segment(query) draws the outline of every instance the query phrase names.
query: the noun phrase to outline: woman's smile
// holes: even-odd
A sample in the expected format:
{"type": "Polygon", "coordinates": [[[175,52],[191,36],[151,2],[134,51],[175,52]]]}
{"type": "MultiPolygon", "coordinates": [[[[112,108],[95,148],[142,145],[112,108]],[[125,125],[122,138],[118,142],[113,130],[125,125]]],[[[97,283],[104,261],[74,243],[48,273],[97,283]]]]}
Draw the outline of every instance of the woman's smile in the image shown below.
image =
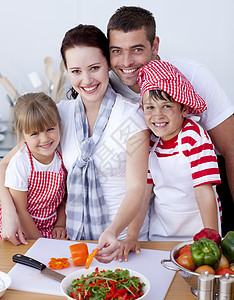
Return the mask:
{"type": "Polygon", "coordinates": [[[67,69],[70,80],[73,87],[80,95],[82,100],[85,105],[89,103],[98,103],[100,104],[106,92],[109,82],[109,67],[106,59],[99,48],[91,47],[78,46],[71,48],[66,51],[67,69]]]}

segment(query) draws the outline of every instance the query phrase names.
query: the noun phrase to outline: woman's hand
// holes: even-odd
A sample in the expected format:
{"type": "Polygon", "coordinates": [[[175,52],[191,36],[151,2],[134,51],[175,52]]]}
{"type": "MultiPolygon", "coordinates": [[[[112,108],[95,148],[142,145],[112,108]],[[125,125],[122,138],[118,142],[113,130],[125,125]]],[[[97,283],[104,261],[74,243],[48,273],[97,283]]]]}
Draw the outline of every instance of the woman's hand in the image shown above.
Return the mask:
{"type": "Polygon", "coordinates": [[[9,241],[13,244],[15,245],[26,244],[24,245],[28,244],[26,237],[22,230],[20,221],[18,216],[15,210],[13,208],[10,213],[9,213],[5,218],[3,213],[2,218],[2,239],[5,240],[9,241]]]}
{"type": "Polygon", "coordinates": [[[100,235],[97,248],[100,249],[95,256],[96,259],[100,262],[104,263],[108,263],[117,257],[118,257],[119,252],[120,248],[120,243],[117,239],[114,233],[111,232],[111,231],[107,229],[100,235]]]}
{"type": "Polygon", "coordinates": [[[135,252],[137,254],[141,254],[140,245],[137,239],[127,239],[126,237],[126,240],[122,242],[121,241],[120,247],[120,251],[118,257],[118,258],[121,263],[124,259],[124,261],[128,261],[128,255],[130,251],[135,252]]]}

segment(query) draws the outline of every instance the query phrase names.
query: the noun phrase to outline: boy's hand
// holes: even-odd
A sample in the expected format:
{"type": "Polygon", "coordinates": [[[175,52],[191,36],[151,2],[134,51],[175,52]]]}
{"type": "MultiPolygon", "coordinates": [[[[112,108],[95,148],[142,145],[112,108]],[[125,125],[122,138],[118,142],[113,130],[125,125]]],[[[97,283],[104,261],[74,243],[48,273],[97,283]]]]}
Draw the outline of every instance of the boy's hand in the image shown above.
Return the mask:
{"type": "Polygon", "coordinates": [[[130,251],[137,253],[135,254],[140,254],[141,252],[140,248],[140,244],[139,244],[138,240],[132,239],[126,239],[126,240],[121,242],[120,247],[120,252],[118,256],[119,261],[122,262],[124,259],[124,261],[128,261],[128,255],[130,251]]]}
{"type": "Polygon", "coordinates": [[[54,227],[52,231],[52,235],[53,239],[69,239],[69,237],[68,237],[66,228],[61,226],[58,226],[54,227]]]}

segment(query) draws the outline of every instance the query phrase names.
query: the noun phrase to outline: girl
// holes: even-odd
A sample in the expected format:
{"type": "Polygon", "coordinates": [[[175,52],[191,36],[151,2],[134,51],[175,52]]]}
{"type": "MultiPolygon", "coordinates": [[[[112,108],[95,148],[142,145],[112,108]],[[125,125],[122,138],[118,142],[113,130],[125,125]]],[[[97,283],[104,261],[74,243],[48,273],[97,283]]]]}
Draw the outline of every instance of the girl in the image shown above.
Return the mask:
{"type": "MultiPolygon", "coordinates": [[[[116,238],[123,239],[126,234],[125,228],[133,219],[141,207],[145,192],[147,172],[149,139],[149,132],[138,104],[130,102],[121,96],[115,93],[109,84],[109,48],[108,41],[102,31],[94,26],[84,25],[79,25],[66,33],[61,46],[61,54],[72,85],[71,93],[72,101],[60,101],[58,107],[63,126],[63,135],[60,142],[65,166],[68,171],[68,199],[66,207],[67,219],[67,228],[70,239],[88,239],[99,240],[98,248],[103,250],[98,251],[96,258],[103,262],[109,262],[119,254],[119,243],[116,238]]],[[[19,228],[15,217],[13,225],[8,223],[11,227],[10,238],[14,238],[12,232],[19,228]]],[[[147,239],[148,224],[144,225],[140,235],[142,239],[147,239]]],[[[9,199],[7,207],[10,207],[11,203],[9,199]]],[[[2,163],[7,163],[7,157],[2,163]]]]}
{"type": "Polygon", "coordinates": [[[61,155],[57,149],[60,139],[60,130],[61,120],[56,106],[54,102],[50,97],[43,93],[29,93],[18,98],[15,108],[15,120],[18,140],[25,143],[12,158],[7,168],[6,172],[5,185],[9,190],[12,196],[21,224],[24,233],[28,239],[36,239],[40,237],[53,238],[66,238],[64,204],[63,200],[65,193],[66,172],[61,155]]]}

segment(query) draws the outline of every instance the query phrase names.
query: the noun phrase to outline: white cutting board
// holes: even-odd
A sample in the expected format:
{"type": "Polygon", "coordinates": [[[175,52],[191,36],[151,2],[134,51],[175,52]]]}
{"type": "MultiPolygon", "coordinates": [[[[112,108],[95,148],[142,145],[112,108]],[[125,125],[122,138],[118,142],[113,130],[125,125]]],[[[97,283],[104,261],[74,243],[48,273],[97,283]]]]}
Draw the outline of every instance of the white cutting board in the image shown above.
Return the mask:
{"type": "MultiPolygon", "coordinates": [[[[148,300],[163,300],[174,276],[176,272],[165,269],[161,264],[161,260],[169,258],[170,251],[163,251],[142,249],[142,253],[138,255],[134,253],[130,253],[128,262],[124,262],[112,261],[109,265],[119,267],[128,268],[139,272],[146,276],[150,282],[151,286],[149,293],[145,299],[148,300]]],[[[20,264],[16,264],[9,272],[12,282],[10,289],[47,294],[62,295],[60,291],[60,283],[46,276],[41,274],[39,270],[20,264]]],[[[70,267],[58,271],[66,276],[67,275],[75,271],[85,267],[74,267],[71,258],[70,260],[71,255],[69,246],[79,242],[39,238],[25,254],[25,255],[33,258],[47,265],[51,258],[65,257],[69,258],[70,263],[70,267]]],[[[102,266],[106,267],[108,265],[100,263],[94,259],[91,266],[95,267],[97,266],[101,269],[102,266]]],[[[89,254],[96,246],[97,244],[87,243],[89,254]]]]}

